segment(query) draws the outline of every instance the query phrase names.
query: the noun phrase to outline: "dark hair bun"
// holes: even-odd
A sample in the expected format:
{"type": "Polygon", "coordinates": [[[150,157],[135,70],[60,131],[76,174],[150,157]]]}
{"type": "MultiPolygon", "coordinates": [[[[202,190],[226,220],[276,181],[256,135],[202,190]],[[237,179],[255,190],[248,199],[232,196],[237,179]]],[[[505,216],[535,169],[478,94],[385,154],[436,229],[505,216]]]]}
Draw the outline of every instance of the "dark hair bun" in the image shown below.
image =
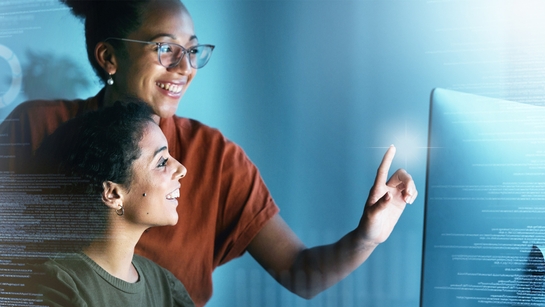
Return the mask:
{"type": "Polygon", "coordinates": [[[94,12],[97,6],[101,1],[85,0],[61,0],[59,1],[63,3],[70,8],[72,13],[77,17],[83,18],[84,19],[88,16],[93,12],[94,12]]]}

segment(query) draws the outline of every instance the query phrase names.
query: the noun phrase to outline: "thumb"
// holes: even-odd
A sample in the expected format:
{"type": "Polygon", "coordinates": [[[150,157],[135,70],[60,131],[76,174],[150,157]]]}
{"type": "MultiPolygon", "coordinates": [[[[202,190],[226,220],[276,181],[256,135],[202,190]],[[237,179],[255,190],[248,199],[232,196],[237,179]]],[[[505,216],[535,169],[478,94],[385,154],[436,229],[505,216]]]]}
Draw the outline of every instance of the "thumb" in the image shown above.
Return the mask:
{"type": "Polygon", "coordinates": [[[372,211],[374,212],[379,211],[386,207],[387,203],[391,200],[391,195],[389,191],[387,191],[384,195],[377,200],[376,203],[372,204],[371,203],[372,211]]]}

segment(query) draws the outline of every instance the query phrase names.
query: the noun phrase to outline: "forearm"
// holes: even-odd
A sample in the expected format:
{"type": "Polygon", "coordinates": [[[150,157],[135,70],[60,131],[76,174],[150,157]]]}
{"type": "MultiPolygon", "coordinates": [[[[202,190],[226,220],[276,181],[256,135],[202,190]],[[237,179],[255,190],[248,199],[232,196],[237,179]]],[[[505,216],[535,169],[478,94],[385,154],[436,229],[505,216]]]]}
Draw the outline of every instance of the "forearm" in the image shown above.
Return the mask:
{"type": "Polygon", "coordinates": [[[281,284],[289,290],[298,295],[305,298],[311,298],[343,279],[367,260],[367,259],[378,245],[369,243],[361,239],[356,233],[356,231],[352,231],[335,243],[327,245],[313,247],[302,250],[298,255],[289,270],[282,272],[275,277],[281,284]]]}
{"type": "Polygon", "coordinates": [[[365,205],[364,212],[356,229],[346,235],[334,244],[307,248],[293,232],[278,214],[273,217],[256,236],[248,246],[248,250],[257,261],[278,281],[289,290],[304,298],[311,298],[344,278],[361,265],[371,254],[378,245],[386,240],[393,230],[407,203],[412,203],[418,194],[411,176],[405,170],[398,170],[387,180],[389,168],[395,153],[395,147],[391,146],[387,151],[379,167],[375,181],[365,205]]]}

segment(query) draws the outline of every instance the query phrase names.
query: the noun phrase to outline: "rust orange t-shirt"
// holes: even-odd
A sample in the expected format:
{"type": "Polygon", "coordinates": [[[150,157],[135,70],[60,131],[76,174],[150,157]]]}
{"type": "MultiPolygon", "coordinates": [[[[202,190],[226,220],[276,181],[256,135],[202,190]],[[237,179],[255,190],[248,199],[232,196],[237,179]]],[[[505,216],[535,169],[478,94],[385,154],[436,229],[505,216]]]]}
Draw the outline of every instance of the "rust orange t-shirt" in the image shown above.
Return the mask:
{"type": "MultiPolygon", "coordinates": [[[[179,219],[175,226],[156,227],[150,229],[143,234],[136,248],[137,253],[150,259],[169,270],[184,284],[197,306],[203,306],[212,296],[212,272],[216,267],[242,255],[250,242],[268,220],[279,211],[255,166],[240,147],[227,139],[217,130],[194,120],[175,116],[161,120],[160,126],[167,139],[171,155],[183,164],[187,169],[187,174],[181,181],[179,204],[177,208],[179,219]]],[[[85,100],[30,101],[19,105],[6,119],[0,127],[0,170],[24,167],[32,157],[33,152],[38,148],[43,138],[50,134],[62,123],[85,112],[95,110],[101,107],[103,91],[96,96],[85,100]]]]}

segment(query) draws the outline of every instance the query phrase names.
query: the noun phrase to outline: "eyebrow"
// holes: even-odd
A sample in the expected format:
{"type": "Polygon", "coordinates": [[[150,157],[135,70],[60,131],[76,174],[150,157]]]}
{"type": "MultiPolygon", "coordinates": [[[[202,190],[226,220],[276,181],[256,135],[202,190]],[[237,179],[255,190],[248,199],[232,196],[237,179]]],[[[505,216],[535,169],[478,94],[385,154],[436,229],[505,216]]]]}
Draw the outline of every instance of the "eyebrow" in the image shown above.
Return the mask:
{"type": "MultiPolygon", "coordinates": [[[[159,33],[150,38],[150,41],[152,41],[160,37],[168,37],[172,39],[176,39],[176,37],[174,35],[166,33],[159,33]]],[[[198,40],[196,35],[192,35],[189,40],[189,41],[194,40],[198,40]]]]}
{"type": "Polygon", "coordinates": [[[155,151],[153,157],[154,157],[161,152],[167,150],[167,146],[164,146],[155,151]]]}

